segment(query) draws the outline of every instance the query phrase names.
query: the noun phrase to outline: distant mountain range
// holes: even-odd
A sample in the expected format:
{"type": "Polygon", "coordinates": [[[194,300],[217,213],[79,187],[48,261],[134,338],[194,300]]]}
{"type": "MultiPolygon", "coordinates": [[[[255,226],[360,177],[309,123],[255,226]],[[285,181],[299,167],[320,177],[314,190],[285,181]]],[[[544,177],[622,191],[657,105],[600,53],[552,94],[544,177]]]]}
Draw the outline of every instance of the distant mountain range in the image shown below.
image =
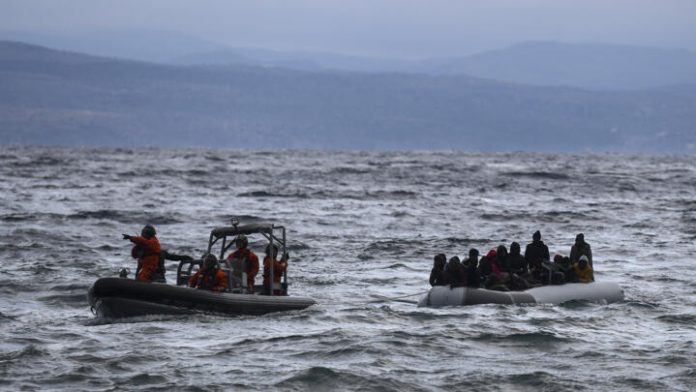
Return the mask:
{"type": "Polygon", "coordinates": [[[87,53],[95,55],[175,65],[235,65],[258,66],[308,71],[327,71],[334,70],[373,73],[421,73],[431,75],[465,75],[508,82],[545,86],[562,86],[596,90],[634,90],[696,82],[696,52],[687,50],[604,44],[576,44],[552,42],[523,42],[507,48],[458,57],[415,60],[397,59],[302,51],[287,52],[255,48],[231,47],[177,32],[99,29],[92,31],[58,32],[43,34],[4,30],[0,30],[0,40],[25,42],[65,50],[87,53]]]}
{"type": "Polygon", "coordinates": [[[473,151],[612,151],[693,152],[696,146],[696,86],[687,84],[636,91],[602,92],[560,87],[539,87],[493,81],[458,75],[449,76],[397,73],[374,74],[339,71],[301,71],[283,68],[242,65],[220,66],[176,66],[90,56],[13,42],[0,42],[0,143],[63,145],[272,148],[363,149],[457,149],[473,151]]]}
{"type": "Polygon", "coordinates": [[[434,75],[465,75],[502,81],[543,86],[563,86],[597,90],[622,90],[641,89],[687,83],[696,83],[696,52],[684,50],[600,44],[565,44],[550,42],[528,42],[515,45],[505,49],[485,52],[459,58],[447,58],[412,61],[343,56],[317,53],[287,53],[237,48],[192,54],[176,58],[175,63],[191,65],[223,65],[238,64],[271,66],[302,70],[342,70],[356,72],[387,72],[420,73],[434,75]]]}

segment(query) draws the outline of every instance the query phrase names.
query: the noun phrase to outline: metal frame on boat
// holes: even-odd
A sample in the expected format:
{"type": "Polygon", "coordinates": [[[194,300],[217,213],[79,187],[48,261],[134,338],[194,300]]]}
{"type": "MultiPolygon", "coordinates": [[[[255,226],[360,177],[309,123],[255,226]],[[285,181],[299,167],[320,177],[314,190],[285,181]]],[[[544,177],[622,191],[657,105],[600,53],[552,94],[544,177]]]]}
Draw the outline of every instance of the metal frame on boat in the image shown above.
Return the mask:
{"type": "MultiPolygon", "coordinates": [[[[220,263],[220,269],[224,271],[228,277],[228,286],[230,291],[236,293],[244,293],[248,292],[246,273],[242,272],[241,279],[234,277],[232,267],[225,257],[230,249],[235,245],[234,238],[241,234],[246,235],[261,234],[268,242],[268,247],[278,246],[280,255],[287,260],[286,231],[284,226],[266,222],[262,222],[239,225],[239,220],[233,220],[233,226],[216,228],[211,231],[208,244],[207,253],[216,255],[220,263]],[[219,250],[215,251],[215,246],[219,246],[219,250]]],[[[177,285],[186,285],[193,271],[193,267],[201,264],[201,259],[191,261],[181,261],[177,269],[177,285]]],[[[287,295],[287,271],[282,273],[280,286],[275,284],[272,290],[281,290],[283,295],[287,295]]],[[[273,263],[270,263],[269,281],[273,282],[275,273],[273,263]]],[[[262,285],[256,288],[263,289],[262,285]]]]}

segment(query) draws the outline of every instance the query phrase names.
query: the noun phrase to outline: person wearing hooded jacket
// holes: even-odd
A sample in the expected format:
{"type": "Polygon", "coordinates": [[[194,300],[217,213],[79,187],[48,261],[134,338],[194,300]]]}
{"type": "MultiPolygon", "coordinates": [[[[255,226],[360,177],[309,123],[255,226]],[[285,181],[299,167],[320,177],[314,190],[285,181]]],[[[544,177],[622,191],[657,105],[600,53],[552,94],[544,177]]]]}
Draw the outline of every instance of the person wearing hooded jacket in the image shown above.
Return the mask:
{"type": "Polygon", "coordinates": [[[481,284],[481,277],[478,268],[478,261],[479,251],[473,247],[469,252],[469,256],[467,260],[463,263],[466,268],[466,286],[473,288],[479,288],[481,284]]]}
{"type": "Polygon", "coordinates": [[[431,286],[437,286],[446,285],[444,275],[446,263],[446,258],[445,254],[439,254],[434,257],[434,262],[433,267],[431,271],[429,282],[430,282],[431,286]]]}
{"type": "Polygon", "coordinates": [[[550,261],[550,256],[548,248],[541,239],[540,231],[536,231],[533,235],[533,242],[528,244],[526,247],[525,254],[524,256],[528,270],[531,270],[534,265],[541,262],[546,261],[550,261]]]}
{"type": "Polygon", "coordinates": [[[496,265],[502,273],[510,273],[510,269],[508,257],[508,251],[505,245],[499,245],[496,250],[496,265]]]}
{"type": "Polygon", "coordinates": [[[584,241],[584,233],[580,233],[576,235],[575,243],[571,246],[570,256],[570,260],[573,264],[577,263],[582,255],[586,255],[590,267],[593,267],[592,253],[590,244],[584,241]]]}
{"type": "Polygon", "coordinates": [[[507,257],[507,264],[509,267],[511,272],[518,275],[522,275],[527,272],[527,264],[524,258],[521,254],[521,249],[520,244],[516,242],[512,242],[510,246],[510,252],[507,257]]]}
{"type": "Polygon", "coordinates": [[[573,271],[576,277],[578,282],[583,283],[589,283],[594,281],[593,272],[592,268],[589,264],[587,256],[583,255],[579,259],[578,263],[573,266],[573,271]]]}
{"type": "Polygon", "coordinates": [[[153,276],[159,267],[160,255],[161,247],[156,235],[155,229],[151,224],[146,224],[141,231],[141,236],[131,236],[127,234],[123,234],[123,239],[131,241],[134,245],[131,252],[132,257],[138,259],[138,266],[136,275],[136,279],[140,281],[149,282],[153,281],[153,276]]]}
{"type": "Polygon", "coordinates": [[[204,259],[202,267],[188,280],[189,287],[193,287],[200,289],[221,292],[226,291],[228,287],[228,282],[227,275],[219,269],[219,265],[216,257],[209,253],[204,259]]]}
{"type": "Polygon", "coordinates": [[[453,256],[448,262],[445,268],[444,275],[444,281],[446,285],[450,285],[452,288],[456,287],[460,287],[464,286],[464,281],[465,281],[460,260],[457,256],[453,256]]]}
{"type": "Polygon", "coordinates": [[[500,269],[496,263],[497,257],[497,253],[495,249],[491,249],[480,261],[479,266],[479,271],[485,287],[488,289],[506,291],[507,289],[502,279],[503,277],[500,269]]]}

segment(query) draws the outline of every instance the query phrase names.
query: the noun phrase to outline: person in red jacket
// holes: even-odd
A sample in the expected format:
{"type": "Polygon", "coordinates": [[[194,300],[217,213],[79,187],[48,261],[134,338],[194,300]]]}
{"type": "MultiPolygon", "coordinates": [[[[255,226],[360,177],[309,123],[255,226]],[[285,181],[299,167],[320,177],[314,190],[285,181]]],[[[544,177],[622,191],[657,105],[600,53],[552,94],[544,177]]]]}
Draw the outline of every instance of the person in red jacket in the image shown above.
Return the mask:
{"type": "Polygon", "coordinates": [[[213,254],[208,254],[205,258],[202,267],[188,280],[189,287],[195,287],[195,288],[220,292],[226,291],[228,287],[228,280],[226,274],[220,270],[217,258],[213,254]]]}
{"type": "Polygon", "coordinates": [[[257,255],[248,248],[248,241],[245,235],[239,234],[235,240],[237,251],[229,255],[227,259],[230,264],[232,271],[233,278],[238,282],[242,282],[242,274],[247,273],[247,279],[246,284],[248,293],[254,293],[255,276],[256,276],[259,270],[259,261],[257,255]]]}
{"type": "MultiPolygon", "coordinates": [[[[269,255],[270,253],[270,245],[266,247],[266,256],[263,263],[264,267],[263,279],[264,293],[269,294],[271,291],[270,277],[271,267],[271,260],[273,264],[273,284],[280,284],[281,279],[287,268],[287,255],[280,260],[277,260],[278,249],[277,245],[273,245],[273,255],[272,260],[269,255]]],[[[274,287],[273,290],[272,295],[283,295],[283,289],[274,287]]]]}
{"type": "Polygon", "coordinates": [[[141,236],[131,236],[123,233],[123,239],[128,240],[135,244],[132,249],[131,253],[132,257],[138,259],[138,271],[135,278],[140,281],[149,282],[153,281],[153,273],[158,270],[161,250],[159,241],[157,240],[155,228],[152,225],[148,224],[143,227],[141,232],[141,236]]]}

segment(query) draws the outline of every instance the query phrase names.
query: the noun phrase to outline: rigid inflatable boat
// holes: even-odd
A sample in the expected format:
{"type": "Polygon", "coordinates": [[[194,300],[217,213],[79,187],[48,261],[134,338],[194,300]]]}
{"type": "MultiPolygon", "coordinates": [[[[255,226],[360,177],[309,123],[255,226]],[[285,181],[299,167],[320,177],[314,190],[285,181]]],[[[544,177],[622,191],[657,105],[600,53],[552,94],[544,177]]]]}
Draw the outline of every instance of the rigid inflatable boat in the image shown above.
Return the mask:
{"type": "MultiPolygon", "coordinates": [[[[225,260],[226,253],[230,253],[235,242],[232,238],[241,235],[247,236],[260,235],[268,242],[268,248],[277,247],[287,262],[285,227],[269,223],[257,223],[241,225],[235,220],[232,227],[215,228],[211,232],[206,254],[219,254],[218,259],[222,261],[219,269],[224,272],[228,280],[228,290],[223,292],[216,292],[187,287],[189,279],[193,274],[193,268],[202,264],[202,260],[183,260],[178,264],[176,286],[163,283],[149,283],[126,278],[99,278],[88,291],[88,298],[90,305],[98,317],[116,318],[163,314],[188,314],[196,312],[206,312],[230,315],[258,315],[272,312],[304,309],[316,303],[312,298],[288,296],[287,271],[275,271],[280,274],[277,284],[273,283],[272,289],[257,285],[253,290],[246,286],[247,278],[240,268],[225,260]],[[262,295],[257,293],[265,291],[282,295],[262,295]]],[[[271,263],[269,274],[269,281],[275,282],[273,264],[271,263]]]]}
{"type": "Polygon", "coordinates": [[[585,301],[610,303],[623,300],[624,296],[623,290],[617,283],[609,282],[593,282],[591,283],[569,283],[561,285],[551,285],[534,288],[523,291],[510,291],[504,292],[478,288],[441,286],[434,286],[418,303],[418,307],[432,307],[461,306],[485,304],[559,304],[571,301],[585,301]]]}
{"type": "Polygon", "coordinates": [[[206,312],[230,315],[240,315],[244,314],[255,315],[279,311],[297,310],[304,309],[316,303],[313,299],[300,297],[241,294],[226,292],[215,292],[165,284],[141,282],[133,279],[113,278],[99,278],[90,289],[88,295],[89,303],[99,317],[114,318],[132,317],[156,314],[188,314],[198,312],[206,312]]]}

